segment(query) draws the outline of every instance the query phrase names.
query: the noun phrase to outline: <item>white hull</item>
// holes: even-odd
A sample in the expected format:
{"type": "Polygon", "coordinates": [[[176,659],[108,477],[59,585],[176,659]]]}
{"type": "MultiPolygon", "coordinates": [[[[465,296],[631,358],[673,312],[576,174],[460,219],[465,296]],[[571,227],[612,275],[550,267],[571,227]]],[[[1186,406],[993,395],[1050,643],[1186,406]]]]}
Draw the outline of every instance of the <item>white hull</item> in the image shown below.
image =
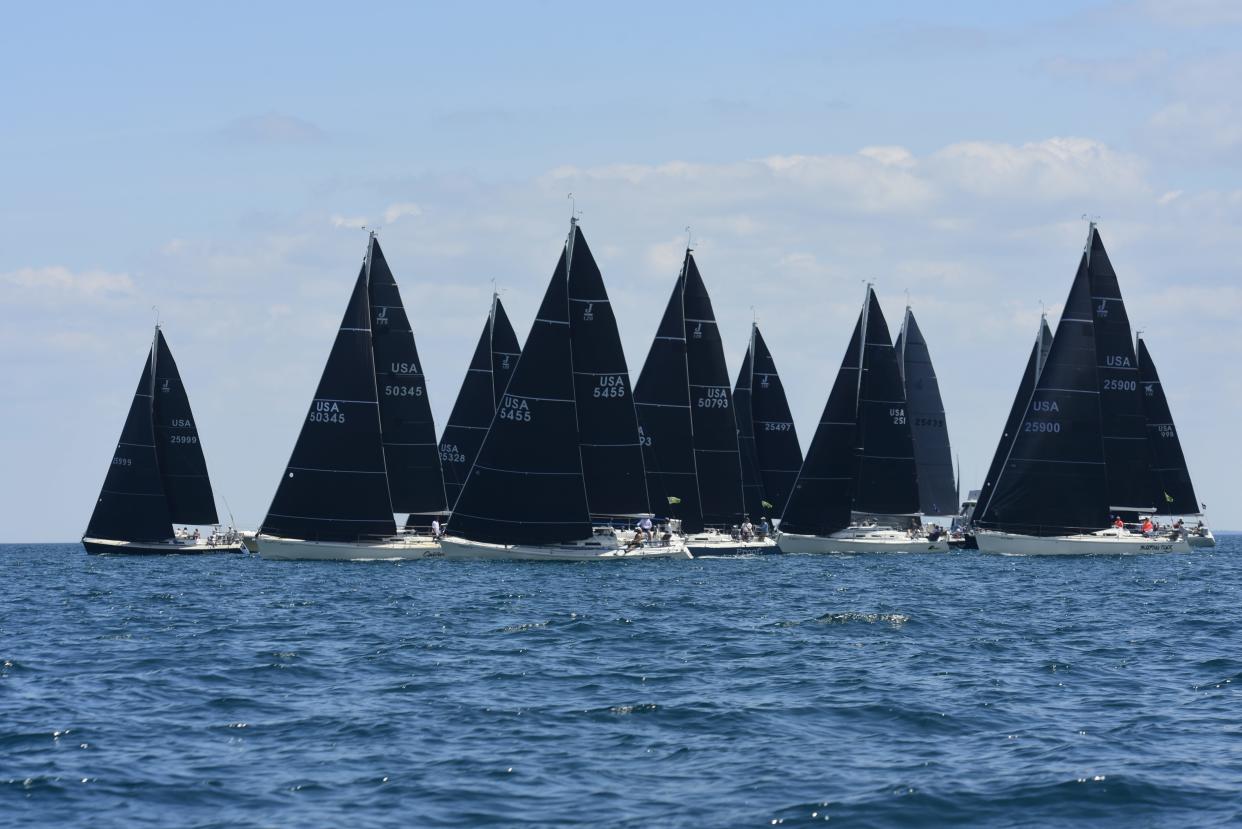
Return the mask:
{"type": "Polygon", "coordinates": [[[440,545],[429,537],[402,537],[371,543],[327,542],[285,538],[261,534],[256,536],[259,554],[263,559],[276,560],[372,561],[387,560],[414,560],[442,556],[440,545]]]}
{"type": "Polygon", "coordinates": [[[136,542],[83,537],[81,541],[88,552],[94,554],[145,555],[189,555],[219,553],[238,553],[244,551],[240,541],[211,543],[209,539],[172,539],[161,542],[136,542]]]}
{"type": "Polygon", "coordinates": [[[1011,555],[1136,555],[1189,552],[1190,546],[1185,538],[1149,538],[1126,531],[1110,530],[1094,533],[1063,536],[1037,537],[986,530],[977,530],[976,537],[979,550],[985,553],[1011,555]]]}
{"type": "Polygon", "coordinates": [[[653,558],[689,558],[686,546],[675,539],[671,542],[650,542],[633,548],[620,544],[612,537],[595,537],[588,540],[551,545],[508,545],[479,542],[452,536],[446,536],[441,539],[440,545],[446,558],[455,559],[552,561],[590,561],[653,558]]]}
{"type": "Polygon", "coordinates": [[[934,541],[924,536],[911,537],[903,531],[877,528],[851,528],[826,536],[782,533],[779,542],[782,551],[789,553],[875,553],[879,552],[902,553],[947,552],[949,548],[946,535],[934,541]]]}
{"type": "Polygon", "coordinates": [[[1210,530],[1205,529],[1203,535],[1196,535],[1192,534],[1187,537],[1190,548],[1210,548],[1216,546],[1216,542],[1214,537],[1210,530]]]}
{"type": "Polygon", "coordinates": [[[744,540],[734,538],[729,534],[717,531],[708,531],[701,533],[694,533],[685,537],[685,543],[691,557],[698,558],[705,557],[772,554],[781,552],[776,541],[771,538],[744,540]]]}

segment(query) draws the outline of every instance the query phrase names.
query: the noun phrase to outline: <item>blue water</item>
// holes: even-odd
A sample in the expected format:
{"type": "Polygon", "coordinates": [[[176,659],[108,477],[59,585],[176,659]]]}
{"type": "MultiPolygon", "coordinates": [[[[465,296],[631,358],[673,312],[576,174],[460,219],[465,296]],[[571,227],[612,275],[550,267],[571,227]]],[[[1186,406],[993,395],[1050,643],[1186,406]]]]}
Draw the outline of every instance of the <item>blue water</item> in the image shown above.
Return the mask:
{"type": "Polygon", "coordinates": [[[1242,537],[1226,537],[1215,550],[1177,556],[1064,560],[991,558],[972,553],[931,556],[786,557],[568,565],[445,562],[293,564],[240,556],[188,558],[97,558],[72,545],[0,546],[0,826],[625,826],[875,826],[1222,825],[1242,821],[1242,537]]]}

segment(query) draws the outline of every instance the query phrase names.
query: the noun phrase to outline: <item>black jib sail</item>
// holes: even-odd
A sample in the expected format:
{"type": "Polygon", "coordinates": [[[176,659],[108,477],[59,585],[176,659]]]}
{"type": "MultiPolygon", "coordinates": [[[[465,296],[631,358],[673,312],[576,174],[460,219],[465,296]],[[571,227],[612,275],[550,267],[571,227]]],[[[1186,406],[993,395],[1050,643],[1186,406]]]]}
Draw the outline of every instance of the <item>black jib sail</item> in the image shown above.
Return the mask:
{"type": "Polygon", "coordinates": [[[396,533],[388,487],[381,433],[368,297],[366,264],[360,271],[334,343],[289,462],[259,532],[296,539],[349,542],[373,540],[396,533]]]}
{"type": "Polygon", "coordinates": [[[858,422],[859,456],[858,479],[853,508],[855,512],[876,515],[912,515],[919,512],[919,494],[912,436],[896,351],[893,347],[886,322],[874,291],[869,286],[863,321],[863,360],[858,395],[858,422]]]}
{"type": "Polygon", "coordinates": [[[810,445],[783,512],[780,528],[783,532],[827,536],[850,525],[858,458],[857,409],[863,318],[861,312],[810,445]]]}
{"type": "Polygon", "coordinates": [[[728,527],[739,523],[745,514],[742,498],[742,474],[736,422],[732,409],[732,392],[720,335],[710,300],[691,251],[686,252],[683,300],[687,364],[696,470],[703,521],[706,526],[728,527]]]}
{"type": "Polygon", "coordinates": [[[1087,262],[1093,312],[1102,436],[1107,470],[1109,511],[1134,520],[1140,512],[1149,513],[1157,508],[1151,497],[1155,490],[1149,462],[1146,420],[1133,337],[1117,278],[1097,229],[1092,223],[1089,230],[1087,262]]]}
{"type": "Polygon", "coordinates": [[[782,383],[773,358],[757,325],[753,325],[750,399],[755,447],[765,500],[766,515],[781,515],[798,475],[803,459],[794,423],[782,383]]]}
{"type": "Polygon", "coordinates": [[[1163,386],[1144,340],[1140,337],[1137,342],[1137,354],[1147,426],[1149,454],[1156,486],[1155,499],[1158,513],[1165,515],[1201,515],[1200,504],[1196,497],[1180,441],[1163,386]]]}
{"type": "Polygon", "coordinates": [[[445,513],[446,506],[439,452],[427,389],[410,321],[403,305],[397,284],[376,237],[371,233],[368,250],[370,319],[385,462],[392,507],[397,512],[410,513],[410,524],[415,522],[414,515],[425,516],[445,513]]]}
{"type": "Polygon", "coordinates": [[[579,453],[567,287],[567,250],[563,250],[512,377],[452,513],[448,530],[454,535],[479,542],[503,544],[553,544],[589,538],[592,532],[579,453]]]}
{"type": "Polygon", "coordinates": [[[219,520],[200,439],[187,395],[174,359],[161,330],[157,329],[155,344],[153,416],[154,432],[160,477],[172,522],[180,524],[217,524],[219,520]]]}
{"type": "Polygon", "coordinates": [[[1052,342],[1052,335],[1045,318],[1041,317],[1040,326],[1018,389],[1005,422],[1005,426],[982,485],[972,515],[977,518],[985,513],[996,481],[1009,453],[1017,433],[1022,423],[1037,380],[1047,359],[1052,342]]]}
{"type": "Polygon", "coordinates": [[[471,362],[440,441],[439,450],[444,478],[447,503],[450,509],[454,505],[491,423],[520,354],[516,336],[498,296],[493,295],[488,317],[477,344],[471,362]]]}
{"type": "Polygon", "coordinates": [[[579,445],[590,515],[596,520],[645,514],[650,511],[637,419],[629,376],[615,317],[600,272],[580,228],[574,222],[567,246],[569,314],[579,445]]]}
{"type": "Polygon", "coordinates": [[[173,537],[172,520],[160,476],[154,437],[153,408],[155,345],[148,354],[124,426],[101,491],[86,530],[86,537],[127,541],[163,541],[173,537]]]}
{"type": "Polygon", "coordinates": [[[757,517],[766,516],[769,510],[759,470],[759,464],[755,438],[755,424],[753,418],[751,389],[753,381],[752,360],[755,328],[752,324],[751,337],[733,391],[733,409],[735,418],[742,471],[743,504],[747,513],[757,517]]]}
{"type": "Polygon", "coordinates": [[[634,390],[635,405],[639,421],[649,493],[653,510],[681,520],[686,531],[700,531],[703,527],[693,444],[693,432],[687,374],[685,317],[683,305],[685,266],[677,280],[634,390]]]}
{"type": "Polygon", "coordinates": [[[958,507],[951,452],[943,403],[926,341],[911,310],[908,306],[895,348],[898,353],[916,461],[919,493],[919,511],[926,515],[942,516],[955,514],[958,507]]]}
{"type": "Polygon", "coordinates": [[[977,526],[1021,534],[1053,536],[1102,529],[1110,523],[1107,472],[1104,454],[1092,295],[1088,271],[1088,255],[1084,252],[1048,354],[1017,428],[985,509],[975,513],[974,522],[977,526]]]}

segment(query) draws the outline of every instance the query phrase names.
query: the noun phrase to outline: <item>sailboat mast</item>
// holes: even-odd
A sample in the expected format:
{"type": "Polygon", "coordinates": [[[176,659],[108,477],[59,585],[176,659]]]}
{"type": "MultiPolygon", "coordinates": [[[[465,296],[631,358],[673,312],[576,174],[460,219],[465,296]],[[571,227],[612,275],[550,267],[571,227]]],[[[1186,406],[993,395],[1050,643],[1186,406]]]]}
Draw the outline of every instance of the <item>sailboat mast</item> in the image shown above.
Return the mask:
{"type": "Polygon", "coordinates": [[[872,283],[867,281],[862,312],[858,356],[858,376],[856,386],[856,392],[854,400],[855,418],[857,420],[860,405],[861,387],[863,376],[863,358],[865,353],[867,340],[867,330],[869,311],[869,302],[872,291],[872,283]]]}

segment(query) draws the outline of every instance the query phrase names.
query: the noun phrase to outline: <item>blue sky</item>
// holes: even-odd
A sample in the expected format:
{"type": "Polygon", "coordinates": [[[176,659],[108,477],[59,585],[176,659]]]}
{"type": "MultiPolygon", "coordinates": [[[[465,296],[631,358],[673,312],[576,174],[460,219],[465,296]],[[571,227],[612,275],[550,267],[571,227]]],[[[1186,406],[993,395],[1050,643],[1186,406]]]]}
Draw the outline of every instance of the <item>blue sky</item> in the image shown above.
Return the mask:
{"type": "Polygon", "coordinates": [[[632,374],[640,368],[677,269],[689,224],[736,372],[753,307],[788,385],[801,440],[807,444],[869,278],[895,326],[908,290],[940,374],[953,441],[969,486],[985,471],[1035,331],[1041,302],[1060,309],[1086,232],[1082,214],[1097,215],[1131,310],[1163,372],[1201,498],[1217,526],[1242,528],[1231,479],[1242,457],[1231,426],[1242,399],[1235,325],[1242,308],[1242,6],[1201,0],[1180,4],[1134,2],[1019,4],[631,4],[609,9],[581,4],[368,4],[364,12],[327,4],[93,5],[28,4],[7,9],[0,40],[0,365],[5,393],[0,482],[0,540],[67,540],[81,534],[101,483],[145,352],[156,304],[189,388],[216,487],[244,527],[260,521],[300,425],[365,246],[360,224],[377,225],[414,322],[439,424],[448,416],[496,279],[523,337],[565,234],[572,190],[620,315],[632,374]]]}

